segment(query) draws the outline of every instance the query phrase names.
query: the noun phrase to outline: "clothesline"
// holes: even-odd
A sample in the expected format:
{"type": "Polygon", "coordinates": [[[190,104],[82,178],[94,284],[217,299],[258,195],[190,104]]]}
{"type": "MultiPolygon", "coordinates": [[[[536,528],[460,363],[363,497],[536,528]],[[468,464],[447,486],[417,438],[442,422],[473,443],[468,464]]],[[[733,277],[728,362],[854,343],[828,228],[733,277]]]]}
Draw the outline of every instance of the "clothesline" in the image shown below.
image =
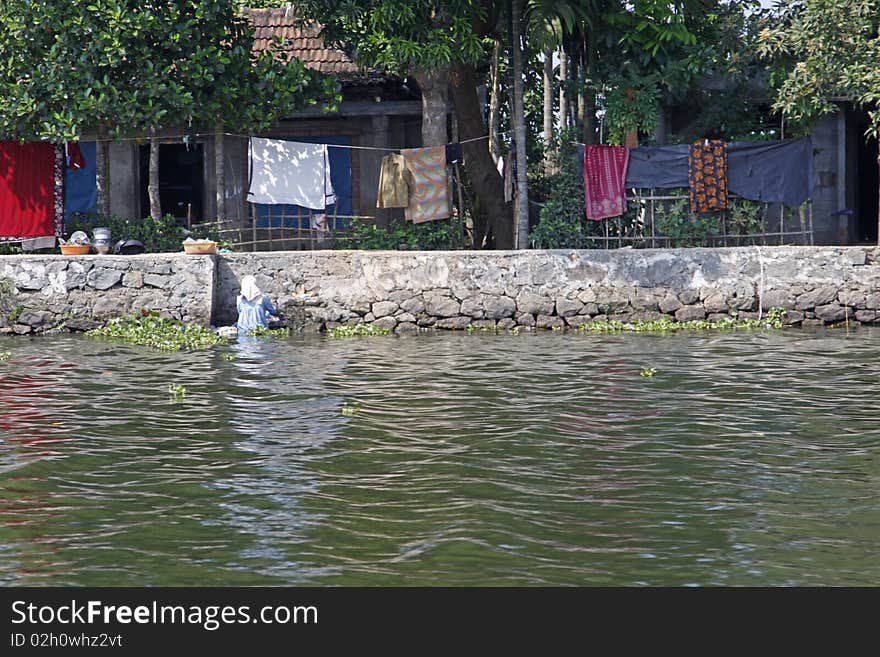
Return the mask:
{"type": "MultiPolygon", "coordinates": [[[[303,142],[326,146],[330,148],[345,148],[356,150],[391,152],[398,152],[406,147],[379,147],[344,144],[337,144],[314,142],[303,142]]],[[[185,138],[214,137],[217,133],[188,133],[177,135],[166,135],[156,138],[162,143],[179,140],[183,141],[185,138]]],[[[128,137],[130,138],[106,139],[89,139],[84,141],[92,143],[137,142],[148,142],[151,137],[128,137]]],[[[489,134],[478,137],[451,143],[466,144],[489,139],[489,134]]],[[[248,135],[226,132],[222,132],[223,136],[245,139],[249,139],[256,135],[248,135]]],[[[510,131],[499,133],[499,137],[511,135],[510,131]]],[[[291,138],[277,137],[289,141],[296,141],[296,138],[291,138]]]]}

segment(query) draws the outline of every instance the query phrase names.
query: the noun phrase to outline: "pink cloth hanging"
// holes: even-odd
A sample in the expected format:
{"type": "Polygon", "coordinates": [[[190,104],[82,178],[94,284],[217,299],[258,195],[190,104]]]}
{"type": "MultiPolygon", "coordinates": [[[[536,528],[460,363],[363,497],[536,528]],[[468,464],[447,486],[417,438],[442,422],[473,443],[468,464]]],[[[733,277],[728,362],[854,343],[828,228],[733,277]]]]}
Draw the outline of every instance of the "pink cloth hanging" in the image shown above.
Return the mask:
{"type": "Polygon", "coordinates": [[[588,219],[599,220],[624,214],[627,208],[625,183],[630,150],[623,146],[585,145],[583,174],[585,197],[585,212],[588,219]]]}

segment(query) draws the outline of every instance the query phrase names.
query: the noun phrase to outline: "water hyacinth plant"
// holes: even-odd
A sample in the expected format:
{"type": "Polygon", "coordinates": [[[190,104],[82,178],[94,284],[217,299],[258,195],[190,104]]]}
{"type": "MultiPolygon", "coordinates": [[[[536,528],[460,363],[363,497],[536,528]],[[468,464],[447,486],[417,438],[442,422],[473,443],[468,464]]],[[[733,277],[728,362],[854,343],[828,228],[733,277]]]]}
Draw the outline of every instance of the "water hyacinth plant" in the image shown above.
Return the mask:
{"type": "Polygon", "coordinates": [[[334,327],[327,330],[327,335],[332,338],[336,338],[360,336],[386,336],[392,334],[389,329],[373,324],[368,324],[364,323],[352,326],[344,326],[334,327]]]}
{"type": "Polygon", "coordinates": [[[88,331],[86,335],[137,345],[150,347],[170,352],[201,349],[224,343],[227,341],[210,329],[168,318],[161,318],[155,313],[148,313],[139,317],[119,318],[111,320],[103,327],[88,331]]]}
{"type": "Polygon", "coordinates": [[[181,401],[186,396],[187,390],[185,386],[177,384],[171,383],[168,388],[168,391],[174,401],[181,401]]]}
{"type": "Polygon", "coordinates": [[[642,332],[659,333],[693,330],[716,330],[781,328],[783,324],[782,320],[785,313],[782,309],[775,308],[768,311],[766,316],[761,319],[736,319],[732,318],[714,321],[706,320],[697,320],[677,322],[665,316],[654,320],[630,322],[624,322],[613,320],[596,321],[583,324],[577,327],[578,332],[592,333],[642,332]]]}
{"type": "Polygon", "coordinates": [[[278,338],[283,337],[287,337],[290,335],[290,331],[287,327],[281,328],[270,328],[258,326],[247,331],[245,335],[249,337],[274,337],[278,338]]]}

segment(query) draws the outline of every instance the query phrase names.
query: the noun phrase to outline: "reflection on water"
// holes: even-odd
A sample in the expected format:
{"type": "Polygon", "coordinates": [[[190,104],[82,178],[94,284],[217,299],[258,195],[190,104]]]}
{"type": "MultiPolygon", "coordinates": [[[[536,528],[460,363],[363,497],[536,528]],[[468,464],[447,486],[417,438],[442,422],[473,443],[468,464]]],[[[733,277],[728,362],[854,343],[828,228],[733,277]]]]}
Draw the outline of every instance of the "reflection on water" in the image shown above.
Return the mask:
{"type": "Polygon", "coordinates": [[[862,328],[849,334],[839,331],[606,336],[545,333],[516,336],[446,334],[411,337],[332,340],[317,336],[284,340],[246,339],[216,351],[179,355],[103,343],[78,336],[5,340],[13,355],[0,369],[0,585],[413,585],[417,584],[740,585],[829,584],[880,585],[880,563],[874,554],[880,537],[880,427],[874,407],[879,380],[880,330],[862,328]],[[167,394],[170,381],[188,388],[182,402],[167,394]],[[653,379],[638,375],[643,366],[657,368],[653,379]]]}

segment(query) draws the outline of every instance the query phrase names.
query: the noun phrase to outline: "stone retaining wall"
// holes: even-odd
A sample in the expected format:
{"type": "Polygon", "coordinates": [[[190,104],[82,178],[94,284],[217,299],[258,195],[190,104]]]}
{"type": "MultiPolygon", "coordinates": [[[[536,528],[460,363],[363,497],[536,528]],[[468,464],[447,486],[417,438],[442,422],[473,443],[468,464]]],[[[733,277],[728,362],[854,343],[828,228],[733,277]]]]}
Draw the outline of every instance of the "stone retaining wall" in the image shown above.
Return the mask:
{"type": "Polygon", "coordinates": [[[102,324],[109,318],[136,313],[142,309],[159,311],[161,315],[208,326],[212,313],[215,260],[210,256],[187,256],[154,254],[134,256],[0,256],[0,332],[22,334],[47,331],[54,329],[85,330],[102,324]]]}
{"type": "Polygon", "coordinates": [[[327,251],[275,254],[237,254],[223,257],[218,268],[217,321],[234,322],[237,281],[248,272],[256,275],[259,285],[291,315],[299,313],[308,329],[370,321],[401,333],[422,327],[462,329],[470,325],[505,328],[516,326],[547,328],[573,326],[598,319],[645,320],[667,315],[677,320],[757,317],[759,308],[784,307],[790,324],[816,325],[844,320],[870,322],[880,319],[880,251],[872,247],[742,247],[719,249],[685,249],[494,252],[383,252],[327,251]]]}
{"type": "Polygon", "coordinates": [[[495,252],[381,252],[335,251],[255,253],[206,256],[171,254],[136,256],[2,256],[0,264],[0,331],[22,333],[64,326],[77,330],[145,307],[188,322],[230,324],[236,319],[235,300],[242,276],[250,272],[296,327],[312,330],[369,321],[401,333],[425,328],[462,329],[471,326],[507,328],[515,326],[546,328],[573,326],[600,319],[645,320],[667,315],[678,320],[756,317],[759,309],[785,308],[789,324],[816,325],[841,321],[880,322],[880,251],[872,247],[742,247],[719,249],[686,249],[495,252]]]}

